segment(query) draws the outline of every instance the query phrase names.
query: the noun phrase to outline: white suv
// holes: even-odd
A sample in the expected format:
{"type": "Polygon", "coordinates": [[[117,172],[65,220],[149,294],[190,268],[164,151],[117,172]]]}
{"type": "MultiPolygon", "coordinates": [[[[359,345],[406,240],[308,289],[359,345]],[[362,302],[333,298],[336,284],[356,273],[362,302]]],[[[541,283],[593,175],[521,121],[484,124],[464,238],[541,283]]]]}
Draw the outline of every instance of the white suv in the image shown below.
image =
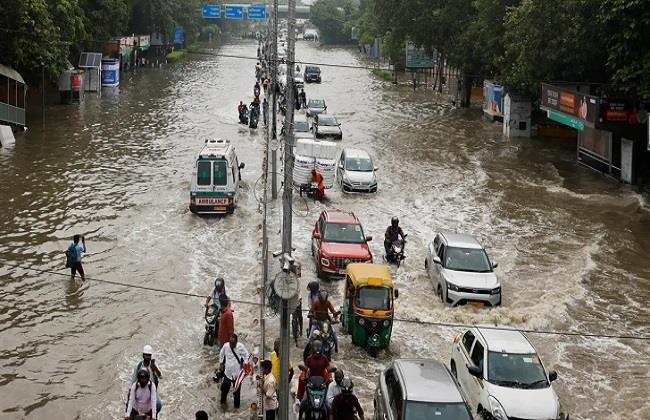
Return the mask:
{"type": "Polygon", "coordinates": [[[563,409],[551,383],[557,379],[557,372],[546,370],[535,348],[521,332],[513,330],[498,330],[478,327],[470,329],[456,337],[453,343],[450,367],[474,412],[482,419],[509,420],[521,419],[542,420],[569,420],[569,415],[563,409]]]}

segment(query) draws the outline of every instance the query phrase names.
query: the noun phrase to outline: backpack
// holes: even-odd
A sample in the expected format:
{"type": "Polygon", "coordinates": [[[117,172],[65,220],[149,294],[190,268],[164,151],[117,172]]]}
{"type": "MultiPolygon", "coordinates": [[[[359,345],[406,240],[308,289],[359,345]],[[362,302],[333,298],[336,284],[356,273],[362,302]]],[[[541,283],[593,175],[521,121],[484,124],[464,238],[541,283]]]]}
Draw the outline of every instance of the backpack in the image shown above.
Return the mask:
{"type": "Polygon", "coordinates": [[[65,252],[66,259],[66,263],[65,268],[69,268],[73,267],[76,261],[76,253],[74,249],[75,245],[73,242],[67,249],[65,252]]]}

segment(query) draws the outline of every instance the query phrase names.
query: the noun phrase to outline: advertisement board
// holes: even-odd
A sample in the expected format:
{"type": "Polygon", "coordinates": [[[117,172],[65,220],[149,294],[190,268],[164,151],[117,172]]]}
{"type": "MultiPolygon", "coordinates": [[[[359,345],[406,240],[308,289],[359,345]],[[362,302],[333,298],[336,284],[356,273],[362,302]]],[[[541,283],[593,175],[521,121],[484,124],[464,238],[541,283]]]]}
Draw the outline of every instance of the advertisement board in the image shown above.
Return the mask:
{"type": "Polygon", "coordinates": [[[572,122],[571,126],[575,128],[581,125],[574,122],[576,119],[582,121],[584,125],[593,128],[598,120],[600,103],[597,97],[563,89],[557,86],[541,83],[540,108],[550,113],[548,117],[557,116],[556,121],[563,122],[558,120],[561,118],[572,122]]]}
{"type": "Polygon", "coordinates": [[[500,85],[491,81],[484,81],[483,96],[483,112],[485,116],[495,118],[503,118],[503,86],[500,85]]]}
{"type": "Polygon", "coordinates": [[[411,42],[406,42],[405,50],[406,52],[406,68],[431,68],[435,66],[435,59],[433,53],[427,53],[423,47],[419,47],[415,44],[411,42]]]}

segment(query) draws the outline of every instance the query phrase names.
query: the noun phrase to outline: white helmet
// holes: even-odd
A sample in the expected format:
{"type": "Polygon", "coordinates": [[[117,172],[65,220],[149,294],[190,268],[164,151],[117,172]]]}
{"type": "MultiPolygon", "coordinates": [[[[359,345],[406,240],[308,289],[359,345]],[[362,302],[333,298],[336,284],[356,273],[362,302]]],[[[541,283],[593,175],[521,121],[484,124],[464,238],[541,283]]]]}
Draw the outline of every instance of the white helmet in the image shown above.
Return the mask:
{"type": "Polygon", "coordinates": [[[145,345],[143,349],[143,354],[147,354],[151,355],[153,354],[153,350],[151,346],[149,345],[145,345]]]}

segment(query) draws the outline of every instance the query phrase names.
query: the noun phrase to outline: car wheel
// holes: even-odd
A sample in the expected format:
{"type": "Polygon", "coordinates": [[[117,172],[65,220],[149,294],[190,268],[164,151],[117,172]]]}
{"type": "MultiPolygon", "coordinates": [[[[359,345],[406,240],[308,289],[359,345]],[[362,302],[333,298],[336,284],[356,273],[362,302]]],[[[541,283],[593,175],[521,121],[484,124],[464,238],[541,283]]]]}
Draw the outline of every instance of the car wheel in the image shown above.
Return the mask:
{"type": "Polygon", "coordinates": [[[428,258],[425,258],[424,265],[425,269],[428,270],[428,258]]]}
{"type": "Polygon", "coordinates": [[[457,379],[457,369],[454,361],[452,359],[450,363],[451,368],[451,372],[454,378],[457,379]]]}
{"type": "Polygon", "coordinates": [[[436,293],[442,303],[444,303],[445,300],[443,296],[442,288],[440,284],[438,284],[436,291],[436,293]]]}

